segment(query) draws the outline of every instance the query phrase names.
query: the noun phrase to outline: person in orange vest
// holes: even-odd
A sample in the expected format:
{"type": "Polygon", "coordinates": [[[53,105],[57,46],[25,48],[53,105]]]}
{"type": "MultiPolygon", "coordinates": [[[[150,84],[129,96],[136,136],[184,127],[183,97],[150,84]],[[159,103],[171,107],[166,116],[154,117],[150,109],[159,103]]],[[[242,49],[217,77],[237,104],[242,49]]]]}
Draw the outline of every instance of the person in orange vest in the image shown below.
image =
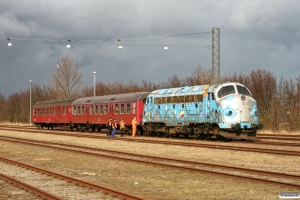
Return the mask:
{"type": "Polygon", "coordinates": [[[132,121],[132,137],[135,137],[136,136],[136,132],[137,124],[136,117],[134,117],[132,121]]]}

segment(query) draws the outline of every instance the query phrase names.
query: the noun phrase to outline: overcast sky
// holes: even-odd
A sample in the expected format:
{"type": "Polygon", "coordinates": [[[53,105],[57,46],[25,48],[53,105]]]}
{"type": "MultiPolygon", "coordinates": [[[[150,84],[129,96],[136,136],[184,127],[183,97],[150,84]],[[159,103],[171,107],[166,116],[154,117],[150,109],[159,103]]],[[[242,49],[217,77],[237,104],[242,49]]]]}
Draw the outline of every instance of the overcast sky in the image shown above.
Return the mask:
{"type": "Polygon", "coordinates": [[[126,83],[130,81],[140,83],[144,80],[154,82],[161,82],[176,74],[180,78],[189,76],[199,65],[206,69],[211,69],[212,57],[211,48],[207,47],[212,45],[212,36],[211,31],[213,27],[220,28],[221,36],[221,48],[220,57],[221,75],[226,75],[234,72],[248,74],[253,70],[260,69],[272,72],[277,78],[294,79],[300,76],[300,0],[294,0],[165,0],[59,0],[28,0],[24,1],[16,0],[0,0],[0,93],[7,96],[15,92],[29,88],[29,79],[41,86],[48,84],[49,78],[56,66],[58,57],[69,55],[78,63],[86,84],[93,86],[93,73],[95,69],[97,81],[110,82],[120,81],[126,83]],[[123,49],[118,49],[118,38],[122,41],[123,49]],[[8,47],[6,38],[11,38],[12,46],[8,47]],[[66,48],[67,40],[71,40],[71,49],[66,48]],[[163,50],[166,42],[169,49],[163,50]],[[175,37],[167,36],[184,35],[175,37]]]}

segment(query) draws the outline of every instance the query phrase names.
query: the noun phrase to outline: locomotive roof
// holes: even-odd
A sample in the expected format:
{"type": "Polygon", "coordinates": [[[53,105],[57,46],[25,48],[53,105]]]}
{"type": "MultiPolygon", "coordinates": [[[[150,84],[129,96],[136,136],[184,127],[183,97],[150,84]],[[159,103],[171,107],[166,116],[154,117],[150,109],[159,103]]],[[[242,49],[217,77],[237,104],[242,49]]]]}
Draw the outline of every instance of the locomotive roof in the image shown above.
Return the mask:
{"type": "Polygon", "coordinates": [[[76,100],[72,103],[73,105],[78,104],[90,104],[103,103],[112,102],[129,101],[133,101],[138,100],[147,96],[151,92],[138,92],[134,93],[118,94],[91,97],[86,97],[80,98],[76,100]]]}
{"type": "Polygon", "coordinates": [[[33,108],[39,107],[40,108],[46,107],[61,106],[71,105],[74,100],[74,99],[70,100],[59,100],[51,101],[41,102],[37,102],[34,106],[33,104],[33,108]]]}
{"type": "Polygon", "coordinates": [[[174,88],[160,89],[154,91],[149,94],[149,96],[155,96],[159,97],[168,96],[174,96],[191,95],[202,94],[206,92],[211,92],[219,86],[232,85],[242,85],[242,84],[234,82],[227,82],[225,83],[221,83],[215,84],[209,85],[211,84],[203,85],[187,86],[174,88]]]}
{"type": "Polygon", "coordinates": [[[174,88],[162,89],[156,90],[150,93],[152,94],[149,95],[156,96],[178,96],[190,94],[190,95],[195,94],[203,94],[204,92],[208,92],[212,91],[213,87],[214,89],[216,85],[212,85],[206,84],[208,85],[203,85],[187,86],[174,88]]]}

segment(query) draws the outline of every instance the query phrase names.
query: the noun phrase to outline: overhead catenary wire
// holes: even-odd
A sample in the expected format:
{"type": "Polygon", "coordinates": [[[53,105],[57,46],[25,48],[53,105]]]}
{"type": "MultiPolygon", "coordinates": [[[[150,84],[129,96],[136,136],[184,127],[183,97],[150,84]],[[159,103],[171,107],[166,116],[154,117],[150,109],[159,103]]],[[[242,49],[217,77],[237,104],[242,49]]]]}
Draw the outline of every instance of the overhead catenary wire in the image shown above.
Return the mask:
{"type": "MultiPolygon", "coordinates": [[[[208,33],[211,33],[211,31],[207,31],[209,32],[204,32],[190,33],[173,35],[163,36],[140,37],[130,38],[126,38],[98,39],[92,39],[88,40],[84,39],[58,39],[36,38],[20,38],[14,37],[16,38],[9,37],[10,41],[14,41],[16,43],[32,43],[51,44],[68,44],[72,41],[72,44],[76,43],[76,45],[116,45],[115,41],[116,42],[125,41],[136,40],[140,40],[159,39],[163,39],[173,37],[180,37],[192,35],[196,35],[208,33]]],[[[208,48],[212,46],[204,45],[176,45],[168,44],[168,46],[179,47],[203,47],[208,48]]],[[[126,46],[165,46],[165,44],[160,44],[162,45],[156,44],[126,44],[126,46]]],[[[6,40],[6,42],[8,38],[4,38],[0,38],[0,40],[6,40]]]]}

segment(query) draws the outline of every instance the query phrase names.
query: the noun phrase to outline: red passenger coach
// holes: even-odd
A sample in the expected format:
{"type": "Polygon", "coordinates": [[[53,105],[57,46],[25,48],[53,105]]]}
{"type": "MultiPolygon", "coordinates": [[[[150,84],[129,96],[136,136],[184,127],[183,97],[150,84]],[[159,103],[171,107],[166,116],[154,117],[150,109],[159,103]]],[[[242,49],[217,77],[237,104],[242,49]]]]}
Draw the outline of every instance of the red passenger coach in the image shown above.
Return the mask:
{"type": "Polygon", "coordinates": [[[72,104],[72,115],[73,113],[72,127],[82,131],[88,131],[90,127],[94,132],[96,128],[99,131],[104,128],[107,128],[109,118],[116,119],[118,126],[122,118],[124,119],[127,128],[131,130],[131,122],[134,117],[136,117],[138,126],[137,125],[137,130],[141,130],[141,127],[144,103],[149,92],[136,92],[138,93],[117,94],[113,95],[90,97],[86,97],[75,100],[72,104]]]}
{"type": "Polygon", "coordinates": [[[57,101],[39,102],[34,105],[33,104],[32,113],[32,120],[33,124],[39,128],[43,129],[43,127],[45,127],[53,129],[53,127],[60,126],[67,126],[72,120],[72,118],[71,105],[74,100],[66,100],[62,101],[57,101]]]}

